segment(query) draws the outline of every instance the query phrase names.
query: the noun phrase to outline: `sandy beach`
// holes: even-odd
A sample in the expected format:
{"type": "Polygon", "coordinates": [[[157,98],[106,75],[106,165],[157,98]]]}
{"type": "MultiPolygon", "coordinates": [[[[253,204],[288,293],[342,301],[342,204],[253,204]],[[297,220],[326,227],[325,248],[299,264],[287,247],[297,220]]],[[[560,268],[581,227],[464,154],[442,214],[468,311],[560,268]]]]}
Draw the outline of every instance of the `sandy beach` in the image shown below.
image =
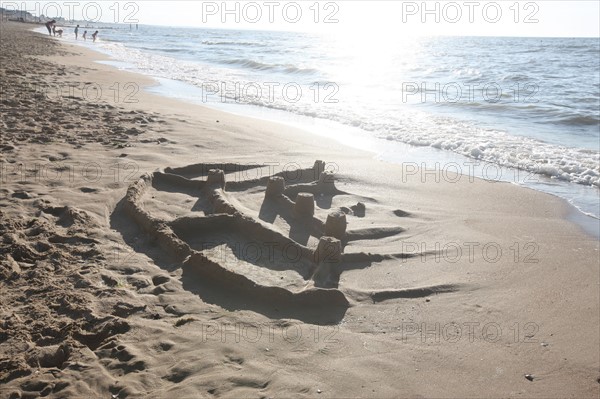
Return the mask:
{"type": "Polygon", "coordinates": [[[600,257],[598,240],[567,219],[574,209],[557,197],[510,184],[451,175],[436,179],[424,171],[375,160],[373,154],[288,126],[230,114],[148,93],[143,88],[155,84],[150,78],[103,65],[104,55],[32,32],[32,25],[1,21],[0,26],[0,299],[0,398],[106,398],[293,397],[452,398],[509,397],[532,398],[596,398],[600,392],[600,257]]]}

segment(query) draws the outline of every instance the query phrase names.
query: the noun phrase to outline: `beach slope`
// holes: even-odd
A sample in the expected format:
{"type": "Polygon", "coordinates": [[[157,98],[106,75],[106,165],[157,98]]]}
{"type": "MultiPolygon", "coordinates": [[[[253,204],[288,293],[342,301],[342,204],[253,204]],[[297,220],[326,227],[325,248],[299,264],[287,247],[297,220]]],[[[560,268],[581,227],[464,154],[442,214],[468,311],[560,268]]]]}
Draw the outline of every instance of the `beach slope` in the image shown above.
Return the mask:
{"type": "Polygon", "coordinates": [[[600,392],[599,243],[566,219],[571,209],[558,198],[506,183],[442,176],[374,160],[373,155],[284,125],[234,115],[149,94],[142,89],[154,81],[95,62],[106,58],[98,53],[31,32],[31,25],[0,22],[0,236],[0,397],[38,397],[192,398],[201,397],[560,397],[595,398],[600,392]]]}

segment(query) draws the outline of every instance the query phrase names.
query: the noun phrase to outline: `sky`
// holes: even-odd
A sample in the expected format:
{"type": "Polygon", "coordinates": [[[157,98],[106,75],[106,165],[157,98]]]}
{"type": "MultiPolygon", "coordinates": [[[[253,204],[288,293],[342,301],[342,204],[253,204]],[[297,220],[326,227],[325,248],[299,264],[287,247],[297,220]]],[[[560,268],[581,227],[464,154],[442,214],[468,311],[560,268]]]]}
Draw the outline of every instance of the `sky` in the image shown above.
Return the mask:
{"type": "Polygon", "coordinates": [[[16,1],[0,1],[1,7],[28,11],[35,15],[60,16],[66,19],[85,19],[93,21],[158,25],[237,29],[250,29],[325,32],[338,35],[359,35],[374,38],[383,34],[391,34],[411,36],[430,35],[516,36],[555,37],[600,37],[600,0],[576,1],[562,0],[542,1],[512,0],[481,1],[422,1],[318,1],[314,0],[304,1],[121,1],[16,1]]]}

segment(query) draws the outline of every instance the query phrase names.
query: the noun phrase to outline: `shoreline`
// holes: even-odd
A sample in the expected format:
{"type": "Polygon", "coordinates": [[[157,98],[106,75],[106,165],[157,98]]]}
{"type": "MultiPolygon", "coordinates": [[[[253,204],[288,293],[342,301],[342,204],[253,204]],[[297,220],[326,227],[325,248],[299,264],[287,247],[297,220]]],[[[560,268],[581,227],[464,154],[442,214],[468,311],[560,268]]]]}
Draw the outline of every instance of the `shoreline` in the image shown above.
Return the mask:
{"type": "MultiPolygon", "coordinates": [[[[598,310],[599,243],[567,219],[570,209],[562,199],[508,184],[490,184],[480,180],[436,183],[405,174],[400,166],[373,159],[369,153],[281,124],[234,115],[145,92],[149,78],[94,62],[97,53],[56,43],[56,55],[45,56],[52,40],[20,31],[18,26],[0,24],[4,37],[18,49],[34,49],[26,76],[1,74],[9,86],[6,121],[1,162],[12,166],[3,170],[1,232],[12,240],[0,248],[3,298],[0,338],[0,362],[9,373],[0,373],[1,393],[49,391],[62,396],[194,397],[203,394],[215,396],[374,397],[532,397],[563,396],[594,397],[598,392],[598,310]],[[315,216],[323,221],[332,210],[365,204],[366,213],[349,212],[346,217],[355,239],[348,242],[344,253],[375,253],[380,261],[354,263],[340,274],[337,288],[352,305],[339,314],[328,314],[325,304],[307,316],[282,303],[256,305],[236,286],[210,286],[163,250],[158,239],[142,231],[123,209],[129,187],[147,173],[155,178],[140,204],[154,217],[169,218],[211,214],[206,203],[173,183],[158,181],[156,170],[189,177],[176,168],[196,164],[238,165],[226,175],[225,199],[250,218],[312,249],[317,241],[291,218],[271,214],[276,209],[265,202],[265,187],[254,180],[282,171],[308,168],[321,159],[334,169],[338,195],[315,196],[315,216]],[[34,103],[26,84],[70,86],[93,83],[104,89],[97,101],[77,97],[34,103]],[[113,86],[123,89],[126,84],[136,84],[135,102],[115,101],[113,86]],[[39,165],[43,180],[20,174],[17,165],[39,165]],[[268,326],[256,340],[239,325],[268,326]],[[240,169],[245,165],[270,165],[264,168],[240,169]],[[456,243],[462,248],[462,257],[452,251],[456,243]],[[399,252],[412,256],[401,258],[387,255],[399,252]],[[503,254],[494,257],[493,248],[500,248],[503,254]],[[329,325],[319,318],[339,320],[329,325]]],[[[241,269],[256,282],[301,291],[313,283],[265,261],[258,262],[220,245],[214,248],[227,252],[220,263],[231,270],[241,269]]],[[[233,232],[208,230],[206,239],[262,246],[266,240],[241,228],[233,232]]],[[[5,71],[17,70],[24,63],[12,52],[5,71]]]]}
{"type": "Polygon", "coordinates": [[[421,169],[436,169],[443,176],[456,170],[467,179],[478,178],[493,182],[506,182],[557,197],[564,201],[567,207],[571,208],[567,220],[576,222],[582,230],[596,238],[600,238],[600,231],[598,207],[594,200],[597,195],[593,192],[596,188],[592,186],[586,186],[555,180],[539,174],[506,167],[499,167],[495,164],[466,157],[460,154],[429,147],[414,146],[369,135],[366,131],[325,120],[310,118],[273,109],[219,102],[213,103],[199,102],[197,94],[201,89],[187,83],[156,77],[135,71],[131,71],[131,67],[117,66],[123,61],[118,61],[104,51],[72,42],[67,44],[85,48],[108,58],[103,61],[119,70],[135,73],[152,78],[157,83],[146,88],[150,93],[192,104],[235,115],[273,122],[303,130],[310,134],[335,140],[343,146],[364,149],[374,154],[374,158],[401,165],[410,163],[410,170],[414,164],[421,169]],[[186,92],[187,97],[173,96],[172,92],[186,92]],[[488,177],[491,165],[495,176],[488,177]],[[348,138],[348,132],[352,132],[350,142],[348,138]],[[411,159],[406,159],[407,152],[411,155],[411,159]]]}

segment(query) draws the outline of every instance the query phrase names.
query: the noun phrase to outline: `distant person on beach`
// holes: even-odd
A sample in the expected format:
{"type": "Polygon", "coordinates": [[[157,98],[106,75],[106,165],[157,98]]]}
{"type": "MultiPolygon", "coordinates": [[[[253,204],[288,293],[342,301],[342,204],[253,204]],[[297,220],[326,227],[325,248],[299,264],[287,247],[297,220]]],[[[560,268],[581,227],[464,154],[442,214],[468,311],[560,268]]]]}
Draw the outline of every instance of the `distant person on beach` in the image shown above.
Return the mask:
{"type": "Polygon", "coordinates": [[[52,35],[52,31],[56,22],[55,20],[52,20],[45,23],[46,28],[47,27],[49,34],[50,35],[52,35]]]}
{"type": "Polygon", "coordinates": [[[85,42],[87,40],[86,36],[87,38],[87,31],[84,31],[83,35],[82,36],[85,42]]]}
{"type": "Polygon", "coordinates": [[[78,35],[79,25],[77,25],[74,31],[76,38],[77,41],[78,39],[78,35]]]}
{"type": "Polygon", "coordinates": [[[98,34],[98,31],[96,31],[92,34],[93,42],[95,42],[98,34]]]}

